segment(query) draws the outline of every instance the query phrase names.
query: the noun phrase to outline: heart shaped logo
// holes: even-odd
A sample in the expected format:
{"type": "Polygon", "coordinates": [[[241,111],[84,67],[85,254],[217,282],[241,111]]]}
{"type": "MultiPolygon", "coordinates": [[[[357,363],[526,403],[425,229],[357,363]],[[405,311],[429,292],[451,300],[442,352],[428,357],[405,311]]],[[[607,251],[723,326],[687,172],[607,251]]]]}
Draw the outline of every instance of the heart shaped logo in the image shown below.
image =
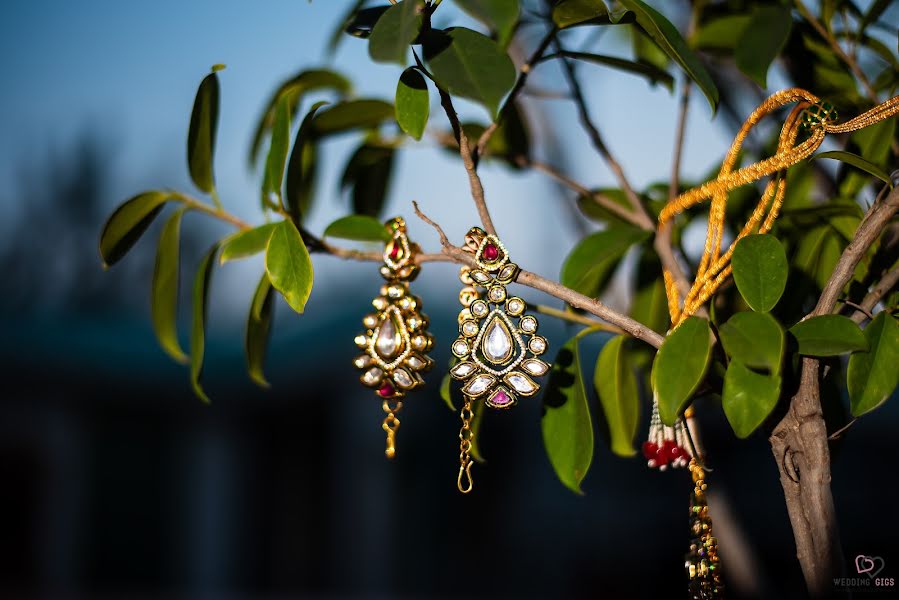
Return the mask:
{"type": "Polygon", "coordinates": [[[858,555],[855,559],[855,564],[858,574],[866,574],[868,577],[873,579],[885,567],[885,563],[882,557],[874,556],[858,555]]]}

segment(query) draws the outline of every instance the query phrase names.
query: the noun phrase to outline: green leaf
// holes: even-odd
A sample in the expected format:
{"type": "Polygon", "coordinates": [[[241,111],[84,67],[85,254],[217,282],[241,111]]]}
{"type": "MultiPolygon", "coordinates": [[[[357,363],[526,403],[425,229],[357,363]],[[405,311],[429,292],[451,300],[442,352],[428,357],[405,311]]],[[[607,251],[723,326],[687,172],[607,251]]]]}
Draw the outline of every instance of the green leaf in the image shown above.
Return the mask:
{"type": "Polygon", "coordinates": [[[295,119],[305,94],[318,90],[334,90],[341,98],[352,90],[351,82],[342,75],[333,71],[321,69],[312,69],[303,71],[283,82],[268,101],[262,117],[258,122],[251,145],[248,160],[250,167],[255,164],[265,135],[274,124],[278,104],[282,98],[287,97],[289,101],[291,120],[295,119]]]}
{"type": "Polygon", "coordinates": [[[609,427],[611,449],[617,455],[627,457],[637,454],[633,444],[639,423],[640,410],[636,379],[633,371],[631,358],[625,348],[627,336],[616,336],[604,345],[597,361],[594,376],[594,384],[609,427]]]}
{"type": "Polygon", "coordinates": [[[620,4],[625,8],[635,13],[637,22],[670,58],[679,64],[687,75],[697,84],[706,97],[714,114],[718,103],[719,93],[713,81],[698,57],[688,46],[678,31],[665,16],[640,0],[619,0],[620,4]]]}
{"type": "Polygon", "coordinates": [[[679,327],[667,336],[657,354],[653,364],[651,375],[651,384],[659,406],[659,414],[663,423],[672,427],[689,402],[705,375],[711,358],[711,343],[709,326],[707,320],[697,317],[689,317],[681,323],[679,327]]]}
{"type": "Polygon", "coordinates": [[[219,263],[224,264],[233,260],[245,258],[260,253],[265,250],[272,233],[277,223],[267,223],[251,229],[239,231],[229,236],[222,241],[222,246],[219,263]]]}
{"type": "Polygon", "coordinates": [[[544,444],[552,467],[563,484],[578,494],[583,494],[580,486],[592,462],[594,442],[592,422],[580,366],[578,341],[576,337],[571,339],[561,348],[554,361],[543,398],[543,415],[541,424],[544,444]]]}
{"type": "Polygon", "coordinates": [[[561,284],[590,297],[595,297],[599,295],[613,270],[630,247],[647,239],[651,233],[633,227],[621,226],[594,233],[582,239],[565,260],[561,274],[561,284]]]}
{"type": "Polygon", "coordinates": [[[439,85],[453,95],[471,99],[484,105],[492,117],[496,116],[499,104],[514,85],[517,71],[507,53],[488,37],[466,28],[452,28],[444,31],[431,30],[424,40],[423,51],[432,73],[439,85]]]}
{"type": "Polygon", "coordinates": [[[270,336],[273,315],[274,297],[274,290],[267,274],[263,274],[254,294],[247,319],[245,338],[245,353],[247,370],[250,377],[260,387],[269,388],[270,386],[264,375],[264,365],[267,347],[270,336]]]}
{"type": "Polygon", "coordinates": [[[822,315],[807,319],[798,323],[788,330],[798,342],[798,353],[803,355],[820,356],[834,356],[848,352],[865,351],[869,349],[868,342],[859,327],[850,319],[841,315],[822,315]]]}
{"type": "Polygon", "coordinates": [[[208,404],[210,400],[201,386],[205,348],[205,333],[207,318],[208,298],[209,286],[215,260],[215,256],[219,248],[219,244],[215,243],[201,260],[194,279],[193,290],[193,319],[190,338],[190,375],[193,391],[202,401],[208,404]]]}
{"type": "Polygon", "coordinates": [[[281,196],[281,191],[287,157],[290,145],[290,94],[285,94],[278,103],[274,122],[272,128],[272,133],[269,152],[267,156],[262,188],[263,204],[267,199],[280,206],[281,196]]]}
{"type": "MultiPolygon", "coordinates": [[[[610,211],[596,201],[592,195],[580,195],[577,200],[578,207],[582,214],[594,221],[602,223],[629,224],[618,215],[610,211]]],[[[613,202],[630,211],[630,202],[625,194],[622,190],[614,188],[599,188],[591,191],[601,194],[613,202]]]]}
{"type": "MultiPolygon", "coordinates": [[[[440,390],[440,396],[451,411],[456,411],[456,406],[453,399],[453,394],[452,390],[453,380],[449,373],[446,373],[441,381],[440,390]]],[[[454,364],[452,361],[450,365],[454,364]]]]}
{"type": "Polygon", "coordinates": [[[392,176],[395,151],[392,147],[363,143],[350,158],[344,172],[341,182],[341,190],[352,185],[352,209],[354,213],[374,217],[379,216],[387,197],[390,183],[392,176]]]}
{"type": "Polygon", "coordinates": [[[729,365],[724,378],[722,394],[722,406],[729,423],[737,436],[743,440],[761,425],[774,409],[780,396],[781,379],[780,375],[764,375],[753,372],[737,360],[732,360],[729,365]]]}
{"type": "Polygon", "coordinates": [[[789,37],[792,26],[791,10],[789,6],[775,4],[756,6],[753,10],[748,24],[743,30],[735,47],[735,61],[739,69],[763,88],[767,88],[767,75],[770,65],[783,49],[789,37]]]}
{"type": "Polygon", "coordinates": [[[147,191],[132,197],[117,208],[106,221],[102,229],[99,242],[99,251],[104,268],[108,268],[123,258],[144,232],[163,208],[164,203],[170,199],[169,194],[161,191],[147,191]]]}
{"type": "Polygon", "coordinates": [[[780,373],[785,347],[785,332],[776,319],[767,313],[747,312],[735,313],[730,319],[719,328],[719,334],[725,350],[730,357],[749,367],[767,369],[775,375],[780,373]]]}
{"type": "Polygon", "coordinates": [[[219,106],[219,86],[218,77],[214,71],[204,78],[198,88],[193,107],[189,127],[187,147],[187,155],[190,174],[195,185],[202,191],[208,193],[212,192],[214,188],[213,161],[219,106]]]}
{"type": "Polygon", "coordinates": [[[658,256],[653,251],[644,251],[637,266],[635,288],[631,305],[630,316],[660,334],[664,334],[668,327],[669,321],[668,305],[660,263],[658,256]]]}
{"type": "Polygon", "coordinates": [[[555,5],[552,11],[552,20],[560,29],[591,20],[608,14],[609,12],[604,0],[563,0],[555,5]]]}
{"type": "Polygon", "coordinates": [[[290,306],[298,313],[302,313],[312,290],[314,274],[310,256],[299,232],[291,220],[282,220],[273,230],[266,249],[265,260],[266,272],[274,288],[280,292],[290,306]]]}
{"type": "Polygon", "coordinates": [[[520,11],[519,0],[455,0],[455,4],[468,14],[482,22],[496,32],[498,42],[503,48],[507,47],[511,39],[518,21],[520,11]]]}
{"type": "Polygon", "coordinates": [[[566,51],[561,54],[569,58],[591,62],[645,77],[652,84],[660,83],[670,91],[674,88],[674,78],[666,71],[648,62],[637,62],[617,57],[590,53],[566,51]]]}
{"type": "Polygon", "coordinates": [[[813,155],[812,160],[816,159],[827,158],[837,160],[855,167],[874,176],[888,184],[892,188],[892,182],[888,174],[882,169],[876,165],[855,154],[844,151],[828,151],[813,155]]]}
{"type": "Polygon", "coordinates": [[[369,38],[369,55],[375,62],[392,62],[405,65],[409,46],[418,36],[422,26],[424,4],[423,0],[402,0],[396,4],[390,7],[376,22],[369,38]]]}
{"type": "Polygon", "coordinates": [[[745,236],[737,243],[732,258],[734,280],[740,293],[749,306],[757,312],[767,312],[774,308],[784,292],[788,274],[788,264],[783,246],[774,236],[767,234],[745,236]]]}
{"type": "Polygon", "coordinates": [[[182,207],[172,214],[163,227],[158,245],[152,281],[151,312],[155,334],[163,350],[177,362],[185,364],[188,360],[178,341],[177,324],[180,260],[180,228],[181,220],[186,208],[182,207]]]}
{"type": "Polygon", "coordinates": [[[303,216],[311,202],[313,194],[316,175],[316,148],[313,133],[313,123],[317,112],[326,102],[318,102],[312,106],[304,118],[298,130],[288,162],[285,189],[288,211],[297,222],[301,222],[303,216]]]}
{"type": "Polygon", "coordinates": [[[863,331],[871,349],[867,352],[858,352],[851,355],[848,362],[847,383],[850,401],[850,409],[853,416],[858,417],[871,411],[883,404],[891,395],[899,383],[899,326],[894,318],[885,311],[881,311],[863,331]]]}
{"type": "Polygon", "coordinates": [[[378,99],[360,99],[347,101],[336,104],[320,113],[314,120],[314,131],[317,136],[331,135],[359,128],[374,128],[378,126],[384,121],[393,117],[395,112],[393,104],[378,99]]]}
{"type": "Polygon", "coordinates": [[[737,44],[750,21],[750,15],[733,14],[725,16],[712,20],[700,26],[690,41],[692,46],[699,49],[733,50],[737,44]]]}
{"type": "Polygon", "coordinates": [[[338,219],[330,224],[325,230],[323,236],[360,241],[386,242],[391,239],[391,234],[380,221],[371,216],[359,215],[350,215],[338,219]]]}
{"type": "Polygon", "coordinates": [[[395,100],[395,111],[396,119],[402,130],[415,139],[420,140],[425,129],[429,116],[429,94],[424,76],[415,68],[408,68],[402,74],[398,82],[395,100]]]}

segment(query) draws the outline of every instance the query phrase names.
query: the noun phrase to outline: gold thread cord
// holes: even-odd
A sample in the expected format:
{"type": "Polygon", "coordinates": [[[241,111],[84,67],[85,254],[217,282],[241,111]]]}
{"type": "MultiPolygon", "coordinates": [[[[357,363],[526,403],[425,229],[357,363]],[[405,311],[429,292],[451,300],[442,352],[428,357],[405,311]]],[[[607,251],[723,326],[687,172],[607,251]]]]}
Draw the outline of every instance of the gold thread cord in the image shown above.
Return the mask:
{"type": "Polygon", "coordinates": [[[704,305],[731,273],[730,261],[737,242],[748,234],[769,232],[785,198],[787,169],[812,156],[821,145],[827,133],[846,133],[862,129],[899,113],[899,95],[844,123],[836,124],[836,114],[831,106],[809,92],[798,88],[791,88],[774,94],[762,103],[745,121],[725,157],[717,178],[685,192],[671,200],[660,213],[658,224],[659,232],[670,226],[673,219],[682,212],[710,199],[708,228],[704,251],[689,293],[681,299],[673,276],[667,269],[663,273],[672,330],[704,305]],[[776,152],[773,156],[734,171],[744,141],[751,131],[765,116],[790,103],[797,103],[783,124],[776,152]],[[731,245],[722,254],[721,247],[725,226],[725,214],[729,191],[772,175],[753,211],[731,245]],[[802,142],[796,143],[802,133],[808,134],[802,142]]]}

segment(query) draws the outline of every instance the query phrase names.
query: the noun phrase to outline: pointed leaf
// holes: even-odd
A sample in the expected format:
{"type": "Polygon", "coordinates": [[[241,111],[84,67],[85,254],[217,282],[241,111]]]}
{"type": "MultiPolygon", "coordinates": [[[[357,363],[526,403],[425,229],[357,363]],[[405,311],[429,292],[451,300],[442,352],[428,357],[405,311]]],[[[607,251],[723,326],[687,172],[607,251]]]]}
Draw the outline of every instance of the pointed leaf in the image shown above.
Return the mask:
{"type": "Polygon", "coordinates": [[[658,256],[653,251],[644,251],[640,259],[636,272],[637,279],[631,305],[630,316],[660,334],[664,334],[668,327],[669,321],[668,305],[660,263],[658,256]]]}
{"type": "Polygon", "coordinates": [[[647,239],[651,233],[629,226],[618,226],[592,234],[582,239],[566,258],[561,274],[561,284],[590,297],[596,297],[600,294],[613,270],[630,247],[647,239]]]}
{"type": "Polygon", "coordinates": [[[710,361],[711,353],[710,331],[707,320],[697,317],[690,317],[681,323],[679,327],[667,336],[656,356],[651,373],[651,383],[655,397],[658,401],[660,418],[665,425],[673,426],[690,401],[693,394],[704,378],[710,361]]]}
{"type": "Polygon", "coordinates": [[[239,231],[226,238],[222,242],[222,247],[220,257],[220,263],[224,264],[230,261],[245,258],[262,252],[265,250],[272,232],[277,223],[267,223],[251,229],[239,231]]]}
{"type": "Polygon", "coordinates": [[[314,131],[317,136],[330,135],[360,128],[376,128],[384,121],[392,118],[395,112],[393,104],[381,100],[373,99],[360,99],[338,103],[321,112],[314,120],[314,131]]]}
{"type": "Polygon", "coordinates": [[[563,0],[555,5],[552,11],[552,19],[556,26],[560,28],[564,28],[607,15],[609,12],[604,0],[563,0]]]}
{"type": "Polygon", "coordinates": [[[248,315],[245,338],[245,351],[247,371],[251,379],[260,387],[269,388],[270,386],[264,375],[264,365],[267,347],[271,330],[274,300],[274,290],[266,274],[263,275],[254,294],[248,315]]]}
{"type": "Polygon", "coordinates": [[[149,226],[162,209],[164,204],[170,197],[167,193],[160,191],[147,191],[131,198],[118,207],[110,216],[105,223],[101,232],[99,244],[99,250],[104,268],[108,268],[120,260],[131,248],[149,226]]]}
{"type": "Polygon", "coordinates": [[[319,102],[312,106],[299,127],[288,162],[285,191],[288,211],[297,222],[301,222],[305,212],[310,204],[313,195],[316,172],[316,148],[313,133],[313,124],[317,111],[327,103],[319,102]]]}
{"type": "Polygon", "coordinates": [[[638,62],[617,57],[590,53],[566,51],[561,54],[566,57],[602,65],[644,77],[652,84],[660,83],[670,91],[674,88],[674,78],[666,71],[648,62],[638,62]]]}
{"type": "Polygon", "coordinates": [[[182,207],[169,218],[163,227],[158,245],[152,281],[151,312],[155,334],[163,350],[176,361],[183,364],[189,360],[178,342],[177,324],[180,260],[180,228],[181,220],[186,208],[182,207]]]}
{"type": "Polygon", "coordinates": [[[732,258],[734,280],[740,293],[752,309],[758,312],[769,312],[777,303],[785,290],[788,273],[788,265],[783,245],[771,234],[745,236],[737,243],[732,258]]]}
{"type": "Polygon", "coordinates": [[[671,59],[678,63],[684,71],[699,87],[707,98],[713,113],[716,109],[719,98],[719,94],[714,82],[697,55],[690,49],[678,31],[665,16],[640,0],[619,0],[620,4],[625,8],[635,13],[637,22],[642,28],[671,59]]]}
{"type": "Polygon", "coordinates": [[[429,93],[424,76],[415,68],[408,68],[402,74],[397,85],[395,101],[395,107],[396,119],[402,130],[415,139],[420,140],[425,129],[429,116],[429,93]]]}
{"type": "Polygon", "coordinates": [[[389,8],[376,22],[369,38],[369,55],[375,62],[393,62],[405,66],[410,44],[418,37],[422,25],[424,4],[423,0],[402,0],[389,8]]]}
{"type": "Polygon", "coordinates": [[[719,328],[719,334],[725,350],[730,357],[749,367],[767,369],[773,374],[779,374],[785,349],[785,333],[779,323],[770,314],[750,312],[738,312],[719,328]]]}
{"type": "Polygon", "coordinates": [[[282,83],[268,101],[265,110],[256,127],[250,149],[248,160],[250,167],[255,164],[265,135],[271,128],[275,120],[277,106],[282,98],[287,97],[289,102],[291,120],[295,119],[305,94],[317,90],[333,90],[341,98],[350,92],[352,88],[351,82],[342,75],[333,71],[321,69],[311,69],[302,71],[282,83]]]}
{"type": "Polygon", "coordinates": [[[852,416],[858,417],[875,409],[887,400],[899,384],[899,326],[894,318],[885,311],[881,311],[865,329],[864,334],[871,349],[867,352],[858,352],[851,355],[848,362],[847,381],[852,416]]]}
{"type": "Polygon", "coordinates": [[[729,14],[709,21],[700,26],[690,41],[693,47],[700,49],[733,50],[737,44],[750,21],[751,16],[743,14],[729,14]]]}
{"type": "Polygon", "coordinates": [[[889,175],[882,169],[876,165],[857,155],[846,151],[829,151],[816,154],[811,159],[827,158],[840,161],[853,166],[867,173],[876,177],[887,184],[892,188],[893,185],[889,175]]]}
{"type": "Polygon", "coordinates": [[[444,31],[432,30],[425,36],[423,47],[424,55],[437,82],[452,95],[467,98],[483,104],[488,110],[491,116],[495,118],[500,102],[512,88],[516,79],[516,70],[508,54],[491,39],[477,32],[464,28],[452,28],[444,31]]]}
{"type": "Polygon", "coordinates": [[[350,215],[333,221],[325,230],[323,236],[360,241],[386,242],[391,239],[391,234],[380,221],[370,216],[358,215],[350,215]]]}
{"type": "Polygon", "coordinates": [[[594,442],[592,422],[580,366],[578,338],[572,338],[560,350],[556,357],[550,373],[543,399],[543,415],[541,424],[544,444],[552,467],[563,484],[576,493],[583,494],[580,486],[592,462],[594,442]]]}
{"type": "Polygon", "coordinates": [[[753,372],[736,359],[729,364],[724,380],[722,395],[722,406],[729,423],[737,436],[742,439],[746,438],[761,425],[774,409],[779,399],[781,383],[780,375],[764,375],[753,372]]]}
{"type": "Polygon", "coordinates": [[[193,319],[190,340],[190,375],[193,391],[204,403],[211,403],[201,385],[205,348],[205,334],[207,314],[209,285],[215,261],[215,256],[220,246],[216,242],[204,256],[199,265],[194,279],[193,290],[193,319]]]}
{"type": "Polygon", "coordinates": [[[507,47],[511,39],[518,21],[520,9],[519,0],[455,0],[455,4],[468,14],[482,22],[497,34],[497,41],[503,47],[507,47]]]}
{"type": "Polygon", "coordinates": [[[763,88],[767,88],[767,75],[770,65],[781,52],[789,37],[792,26],[791,10],[789,6],[775,4],[758,6],[753,9],[748,25],[743,29],[735,48],[735,61],[739,69],[763,88]]]}
{"type": "Polygon", "coordinates": [[[789,330],[798,343],[798,353],[803,355],[820,356],[833,356],[850,352],[863,351],[868,351],[869,347],[868,342],[859,327],[850,319],[841,315],[822,315],[807,319],[793,326],[789,330]]]}
{"type": "Polygon", "coordinates": [[[374,217],[378,217],[386,201],[389,187],[393,172],[393,165],[396,151],[390,147],[363,143],[350,158],[343,174],[341,184],[341,189],[352,185],[352,209],[354,213],[374,217]]]}
{"type": "Polygon", "coordinates": [[[632,456],[637,453],[633,443],[639,423],[640,409],[636,378],[632,369],[632,362],[625,348],[627,336],[616,336],[604,345],[596,364],[594,376],[594,384],[609,427],[611,449],[616,455],[627,457],[632,456]]]}
{"type": "Polygon", "coordinates": [[[298,313],[303,312],[313,286],[313,268],[309,254],[298,230],[290,220],[283,220],[274,227],[266,249],[265,262],[266,272],[272,284],[282,295],[290,306],[298,313]]]}
{"type": "Polygon", "coordinates": [[[290,94],[285,94],[278,103],[272,130],[269,152],[267,156],[262,189],[263,201],[268,200],[280,205],[281,193],[286,161],[290,145],[290,115],[291,111],[290,102],[290,94]]]}
{"type": "Polygon", "coordinates": [[[205,77],[198,88],[192,112],[188,134],[187,155],[190,174],[195,185],[202,191],[208,193],[212,192],[214,188],[213,162],[219,106],[219,85],[217,73],[213,72],[205,77]]]}

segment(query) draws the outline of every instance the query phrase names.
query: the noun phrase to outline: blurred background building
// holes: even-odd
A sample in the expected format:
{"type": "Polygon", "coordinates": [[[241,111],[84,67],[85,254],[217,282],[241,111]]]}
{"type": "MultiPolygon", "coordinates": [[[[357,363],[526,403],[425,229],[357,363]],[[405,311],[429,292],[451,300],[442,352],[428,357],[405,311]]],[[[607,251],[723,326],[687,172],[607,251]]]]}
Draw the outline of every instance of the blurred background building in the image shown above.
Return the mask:
{"type": "MultiPolygon", "coordinates": [[[[244,375],[241,339],[245,313],[262,263],[252,260],[217,269],[214,275],[205,380],[213,404],[203,405],[191,394],[186,371],[166,358],[155,343],[148,318],[153,245],[145,238],[124,262],[104,273],[95,247],[100,226],[113,206],[142,188],[191,188],[185,165],[185,137],[195,86],[213,63],[225,63],[216,163],[218,187],[229,210],[258,223],[258,176],[245,167],[247,146],[264,102],[278,82],[302,68],[331,64],[354,79],[359,94],[391,99],[399,70],[369,62],[365,43],[347,37],[332,58],[323,50],[348,1],[271,0],[259,5],[240,2],[79,3],[37,0],[0,5],[0,290],[0,597],[319,597],[348,596],[681,597],[690,485],[687,474],[650,472],[639,459],[618,459],[600,442],[581,498],[559,485],[541,446],[539,402],[525,402],[509,414],[488,414],[481,437],[487,465],[477,465],[475,493],[463,498],[455,489],[458,422],[437,395],[455,326],[456,268],[428,264],[418,285],[439,342],[429,385],[406,404],[395,463],[384,460],[380,405],[357,381],[352,340],[380,279],[374,266],[317,257],[315,291],[302,317],[279,305],[267,372],[272,390],[256,389],[244,375]]],[[[732,596],[792,596],[804,589],[774,460],[763,436],[737,443],[717,406],[703,412],[704,441],[712,457],[713,508],[732,596]]],[[[899,406],[894,402],[851,429],[851,444],[834,446],[834,490],[846,554],[883,555],[888,566],[898,564],[895,459],[899,406]]],[[[538,174],[521,175],[498,164],[485,164],[482,175],[496,224],[517,262],[554,279],[566,254],[586,229],[569,194],[538,174]]],[[[596,69],[587,88],[591,109],[631,179],[641,186],[667,178],[677,102],[666,90],[617,72],[596,69]]],[[[428,137],[402,151],[385,215],[406,214],[414,238],[428,249],[438,246],[432,230],[411,215],[412,198],[457,241],[476,220],[462,166],[428,137]]],[[[542,139],[541,155],[590,185],[612,184],[612,176],[591,150],[570,102],[529,96],[529,123],[542,139]]],[[[705,100],[694,93],[684,166],[686,178],[698,178],[718,162],[732,134],[725,115],[712,121],[705,100]]],[[[351,141],[339,138],[325,147],[323,176],[309,226],[315,232],[350,209],[337,184],[351,141]]],[[[185,221],[184,277],[191,273],[202,249],[224,228],[192,214],[185,221]]],[[[532,83],[548,93],[561,88],[555,65],[539,68],[532,83]]],[[[544,317],[551,345],[558,349],[569,331],[544,317]]],[[[460,102],[465,117],[484,121],[480,108],[460,102]]],[[[526,299],[558,306],[558,302],[527,289],[526,299]]],[[[595,358],[601,339],[586,345],[585,364],[595,358]]],[[[600,39],[611,54],[622,40],[600,39]]]]}

